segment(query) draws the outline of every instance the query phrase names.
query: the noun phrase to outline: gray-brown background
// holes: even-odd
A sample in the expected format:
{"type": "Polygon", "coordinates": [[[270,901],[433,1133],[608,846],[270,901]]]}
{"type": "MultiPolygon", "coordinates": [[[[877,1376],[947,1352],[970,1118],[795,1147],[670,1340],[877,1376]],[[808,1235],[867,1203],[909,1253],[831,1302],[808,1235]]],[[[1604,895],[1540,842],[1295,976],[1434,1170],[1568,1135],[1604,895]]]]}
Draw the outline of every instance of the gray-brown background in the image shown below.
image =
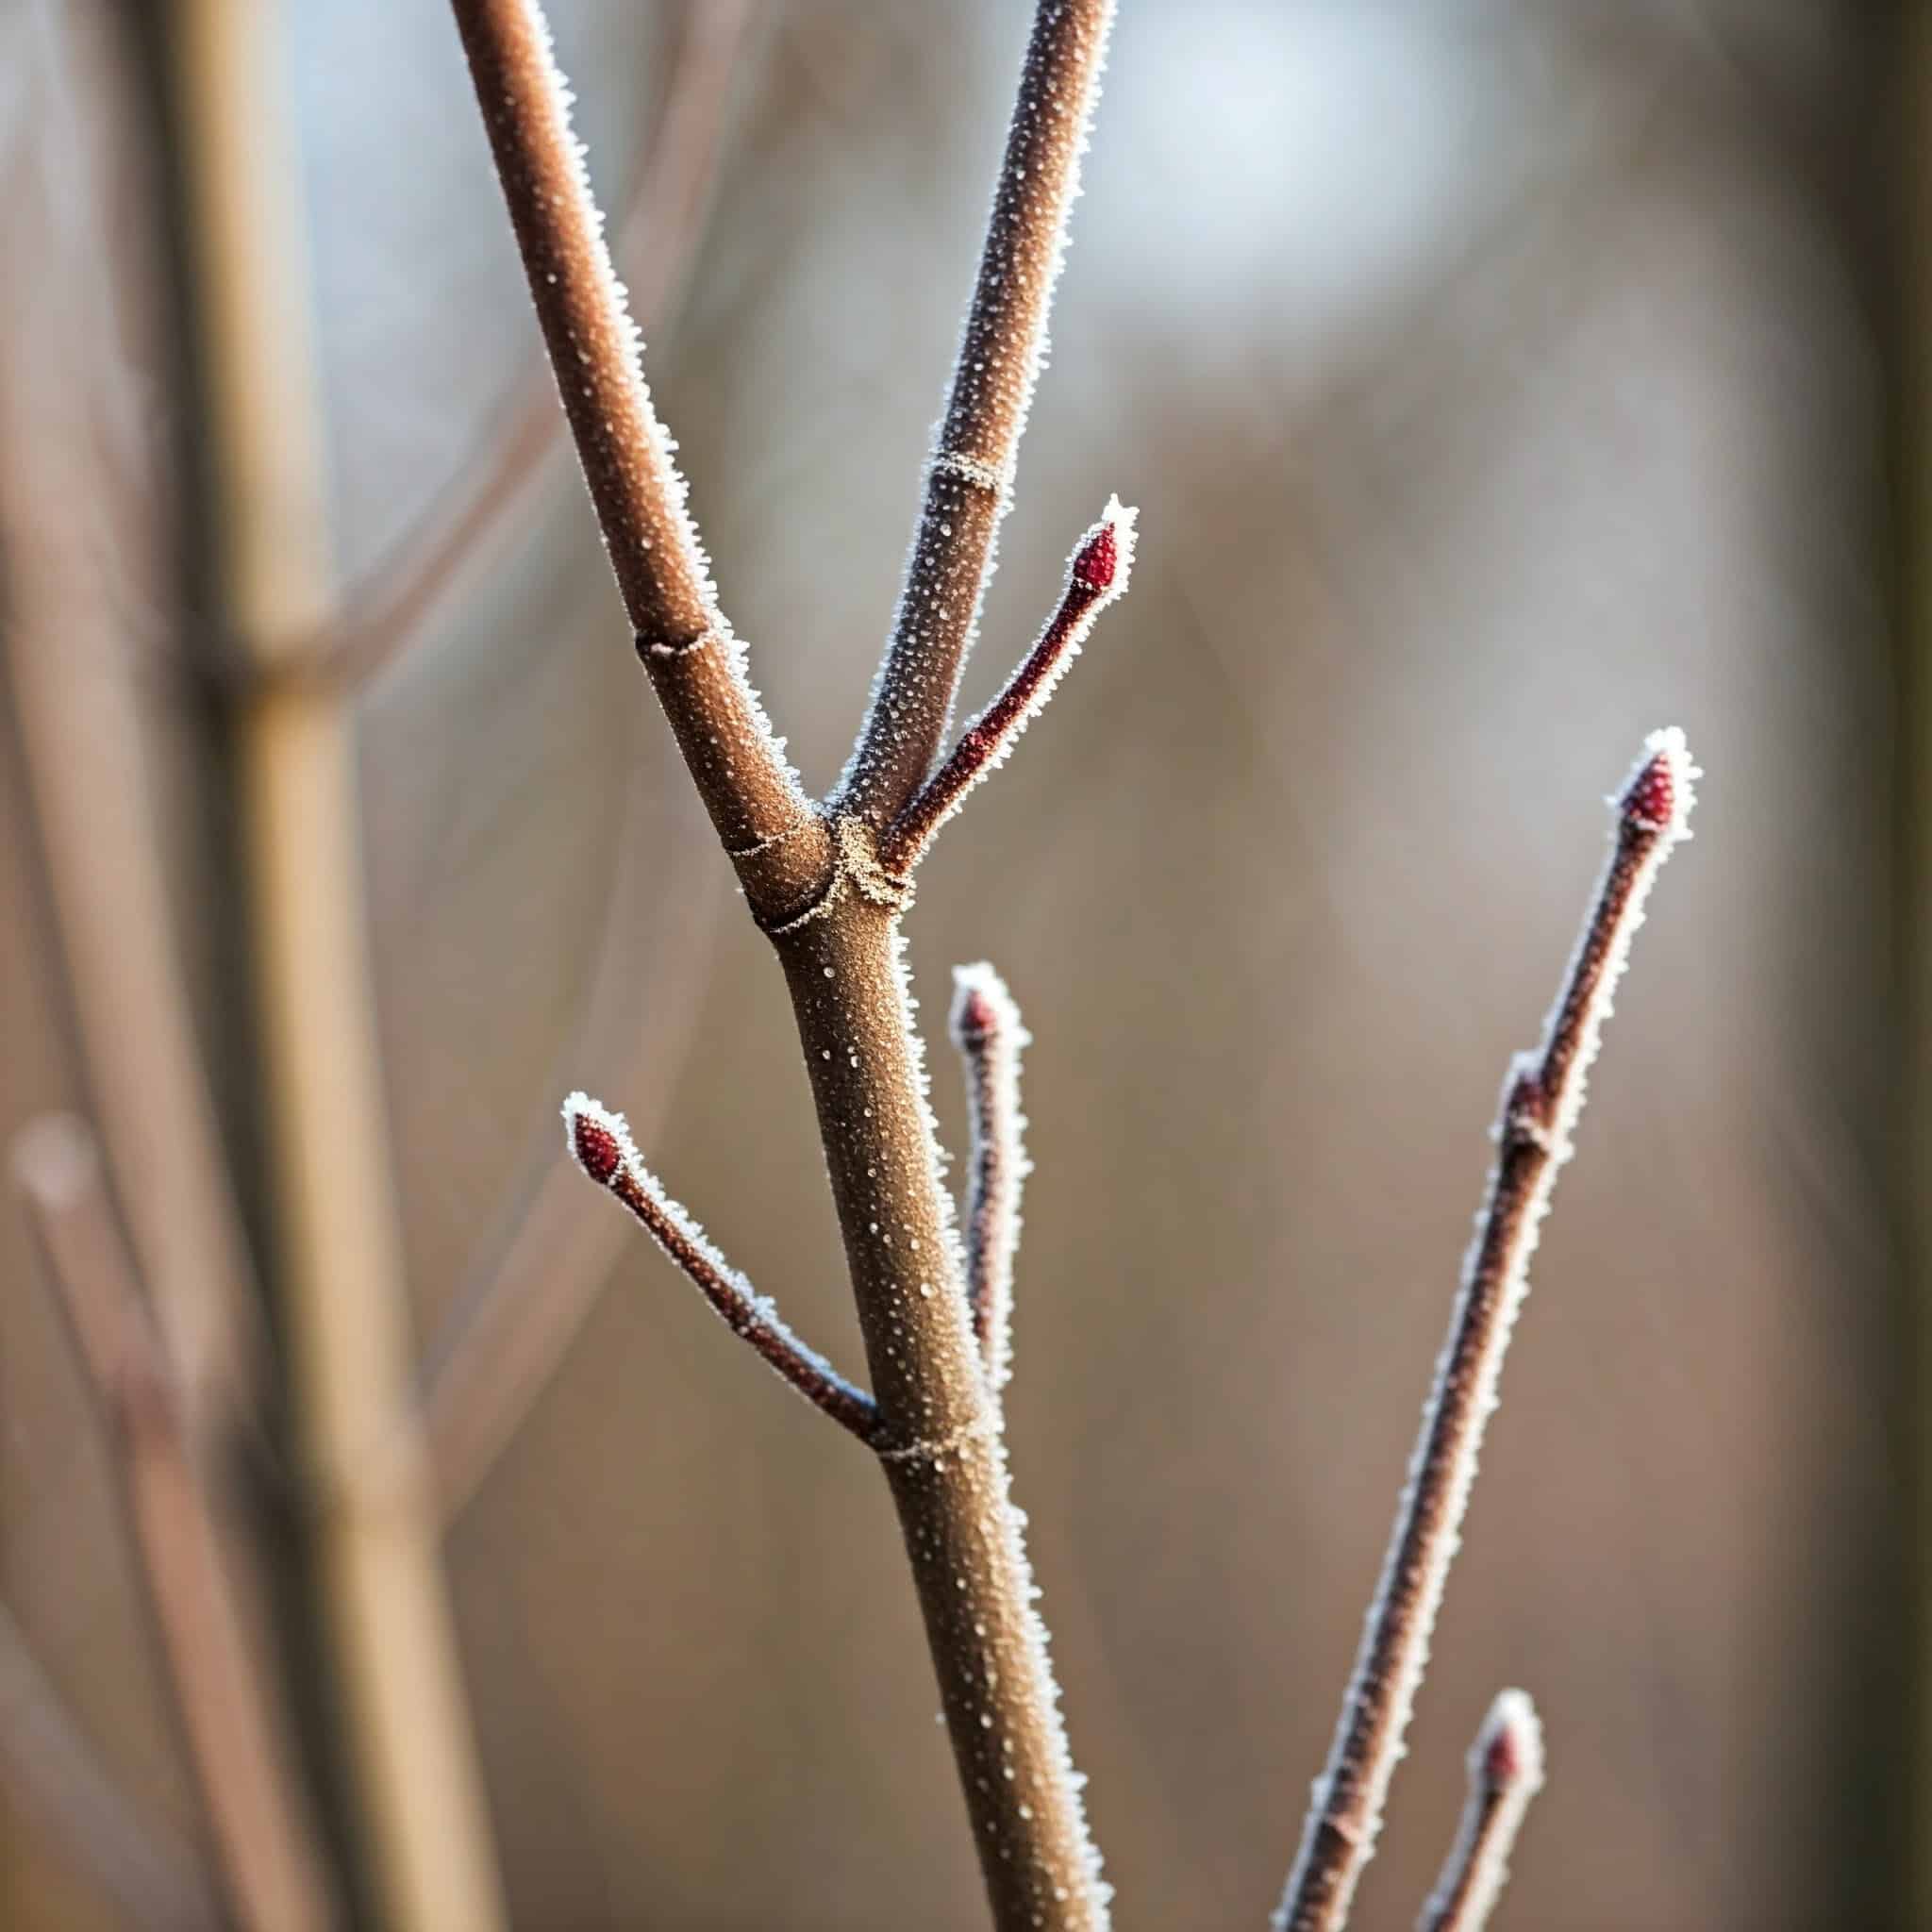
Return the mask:
{"type": "MultiPolygon", "coordinates": [[[[944,840],[910,924],[929,1020],[942,1012],[950,963],[990,956],[1007,974],[1037,1039],[1011,1432],[1077,1755],[1125,1925],[1253,1926],[1273,1903],[1332,1720],[1487,1159],[1485,1130],[1508,1052],[1531,1043],[1599,859],[1609,790],[1648,727],[1681,723],[1708,772],[1695,841],[1663,878],[1540,1260],[1363,1930],[1406,1925],[1460,1801],[1460,1753],[1492,1690],[1530,1687],[1542,1707],[1553,1773],[1499,1924],[1627,1932],[1843,1924],[1879,1894],[1890,1717],[1905,1693],[1892,1620],[1904,1470],[1892,1427],[1884,1129],[1890,691],[1874,35],[1863,14],[1801,0],[1126,0],[1036,416],[969,698],[989,691],[1045,608],[1070,541],[1112,489],[1140,505],[1143,537],[1132,597],[1109,617],[1058,703],[944,840]]],[[[641,1241],[448,1544],[475,1718],[516,1922],[533,1927],[968,1927],[980,1922],[970,1848],[887,1499],[873,1469],[805,1407],[785,1397],[641,1241]]],[[[368,864],[416,1306],[425,1329],[493,1252],[552,1153],[557,1099],[580,1083],[630,1108],[653,1163],[759,1284],[842,1361],[859,1359],[789,1017],[637,676],[579,489],[560,459],[529,527],[366,700],[368,864]],[[578,1023],[615,881],[647,880],[621,1024],[588,1037],[578,1023]]],[[[701,521],[758,678],[815,787],[843,758],[895,584],[996,152],[1024,8],[833,3],[774,6],[736,84],[724,168],[693,274],[651,347],[658,402],[682,441],[701,521]]],[[[295,0],[291,8],[339,563],[353,583],[465,463],[536,352],[447,18],[432,0],[295,0]]],[[[42,1657],[135,1790],[185,1819],[188,1790],[114,1526],[106,1466],[56,1324],[11,1223],[0,1250],[0,1579],[42,1657]]],[[[65,249],[14,249],[0,314],[83,316],[101,255],[138,247],[59,143],[111,141],[63,65],[55,0],[10,0],[1,53],[10,207],[58,209],[65,249]]],[[[0,828],[0,1126],[76,1093],[30,828],[8,776],[0,828]]],[[[574,1],[555,8],[600,181],[615,192],[659,105],[675,10],[574,1]]],[[[159,808],[177,835],[183,930],[198,971],[210,906],[178,758],[192,714],[164,651],[143,660],[159,808]]],[[[9,1924],[90,1928],[107,1922],[0,1797],[9,1924]]],[[[167,417],[167,375],[106,344],[89,380],[122,412],[167,417]]],[[[957,1145],[958,1099],[941,1049],[941,1113],[957,1145]]]]}

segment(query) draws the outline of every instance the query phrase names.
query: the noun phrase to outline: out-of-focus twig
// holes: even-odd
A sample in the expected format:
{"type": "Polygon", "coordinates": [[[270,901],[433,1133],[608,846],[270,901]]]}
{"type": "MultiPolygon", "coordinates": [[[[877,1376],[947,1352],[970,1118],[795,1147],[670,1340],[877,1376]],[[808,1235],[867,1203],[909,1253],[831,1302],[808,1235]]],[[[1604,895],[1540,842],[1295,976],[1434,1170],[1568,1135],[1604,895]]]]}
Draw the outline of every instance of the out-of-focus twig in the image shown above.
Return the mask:
{"type": "Polygon", "coordinates": [[[185,234],[207,433],[220,605],[239,660],[234,733],[277,1249],[276,1274],[306,1480],[316,1487],[314,1570],[333,1646],[334,1693],[381,1918],[398,1932],[491,1932],[503,1912],[438,1547],[440,1523],[413,1417],[412,1350],[368,947],[353,719],[346,693],[294,674],[303,645],[326,625],[331,606],[301,241],[303,234],[275,0],[182,0],[170,16],[185,234]]]}
{"type": "Polygon", "coordinates": [[[0,1773],[25,1810],[62,1845],[75,1868],[99,1886],[129,1925],[162,1932],[217,1932],[222,1922],[220,1904],[187,1844],[133,1807],[100,1762],[42,1669],[12,1616],[0,1606],[0,1773]]]}
{"type": "Polygon", "coordinates": [[[260,1670],[225,1565],[221,1530],[188,1427],[179,1384],[145,1306],[106,1196],[92,1137],[76,1120],[55,1116],[35,1121],[15,1142],[14,1172],[79,1357],[111,1430],[128,1523],[230,1902],[241,1924],[260,1932],[318,1932],[335,1924],[334,1907],[270,1681],[260,1670]]]}
{"type": "Polygon", "coordinates": [[[35,10],[49,66],[38,181],[8,194],[8,254],[37,268],[14,282],[10,327],[0,354],[0,552],[5,558],[8,608],[3,643],[28,801],[71,998],[86,1081],[138,1257],[197,1424],[245,1410],[260,1345],[251,1269],[204,1071],[169,900],[137,692],[141,662],[173,594],[156,457],[128,429],[151,412],[109,407],[131,341],[153,331],[152,300],[139,249],[106,246],[99,228],[110,198],[94,128],[76,124],[76,101],[118,100],[117,138],[138,121],[113,39],[85,7],[35,10]]]}
{"type": "MultiPolygon", "coordinates": [[[[428,1351],[423,1380],[423,1423],[445,1525],[467,1502],[547,1382],[608,1278],[629,1235],[619,1217],[581,1212],[581,1179],[547,1121],[542,1138],[544,1175],[504,1246],[458,1301],[428,1351]]],[[[679,1020],[693,1000],[715,931],[716,869],[697,862],[684,841],[643,841],[645,820],[661,803],[642,774],[634,776],[591,981],[574,1051],[576,1064],[598,1064],[621,1090],[646,1094],[658,1108],[669,1092],[685,1033],[679,1020]],[[650,985],[649,1011],[639,1014],[638,984],[650,985]],[[661,917],[667,900],[681,908],[675,921],[661,917]]]]}
{"type": "Polygon", "coordinates": [[[1376,1840],[1473,1486],[1478,1456],[1512,1330],[1528,1287],[1528,1267],[1557,1175],[1568,1159],[1604,1024],[1658,870],[1688,832],[1697,773],[1679,730],[1655,732],[1619,798],[1612,851],[1538,1052],[1518,1057],[1508,1074],[1496,1136],[1501,1146],[1427,1401],[1383,1569],[1328,1757],[1274,1924],[1277,1932],[1340,1932],[1376,1840]]]}
{"type": "MultiPolygon", "coordinates": [[[[532,371],[490,433],[486,446],[465,462],[457,479],[455,508],[438,507],[401,540],[393,553],[304,651],[304,670],[341,685],[360,686],[378,675],[425,627],[473,559],[491,557],[490,533],[509,525],[562,438],[555,384],[541,367],[532,371]]],[[[655,329],[675,300],[700,239],[722,150],[732,80],[753,11],[753,0],[689,0],[664,105],[626,200],[629,208],[613,253],[626,274],[633,312],[642,329],[655,329]]]]}

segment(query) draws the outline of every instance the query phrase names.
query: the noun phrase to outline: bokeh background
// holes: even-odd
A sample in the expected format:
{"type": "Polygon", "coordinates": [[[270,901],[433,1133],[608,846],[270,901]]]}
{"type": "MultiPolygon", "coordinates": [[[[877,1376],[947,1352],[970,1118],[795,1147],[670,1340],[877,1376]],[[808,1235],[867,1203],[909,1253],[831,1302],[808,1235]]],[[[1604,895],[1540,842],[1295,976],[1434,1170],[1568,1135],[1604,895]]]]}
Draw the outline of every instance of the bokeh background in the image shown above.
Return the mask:
{"type": "MultiPolygon", "coordinates": [[[[1067,547],[1112,489],[1142,508],[1132,593],[1012,763],[948,834],[924,875],[911,956],[930,1022],[957,960],[991,958],[1035,1036],[1025,1084],[1036,1167],[1020,1275],[1013,1455],[1091,1804],[1125,1925],[1253,1926],[1273,1905],[1321,1761],[1488,1159],[1485,1134],[1508,1053],[1532,1042],[1598,864],[1613,787],[1649,727],[1681,723],[1707,773],[1695,838],[1660,884],[1546,1239],[1382,1849],[1357,1922],[1368,1932],[1411,1923],[1461,1805],[1461,1751],[1498,1686],[1534,1692],[1549,1732],[1551,1785],[1528,1823],[1499,1925],[1620,1932],[1905,1924],[1913,1440],[1904,1427],[1899,1077],[1902,772],[1891,479],[1910,468],[1890,344],[1907,336],[1908,15],[1825,0],[1125,0],[1053,337],[968,699],[991,691],[1049,605],[1067,547]]],[[[903,1557],[875,1473],[803,1405],[788,1399],[622,1225],[541,1258],[608,1277],[567,1353],[444,1544],[469,1699],[512,1919],[521,1927],[956,1927],[983,1910],[903,1557]]],[[[590,516],[554,440],[514,515],[475,548],[358,702],[368,903],[413,1316],[424,1348],[501,1264],[553,1170],[556,1102],[569,1086],[627,1108],[657,1168],[759,1284],[842,1362],[860,1358],[790,1017],[637,673],[590,516]]],[[[699,219],[650,334],[657,398],[682,446],[727,605],[815,788],[842,760],[895,589],[1008,108],[1027,9],[764,0],[748,8],[699,219]]],[[[172,932],[246,1202],[261,1188],[218,719],[223,684],[193,485],[196,388],[164,317],[173,258],[162,120],[152,108],[164,21],[100,0],[0,7],[0,589],[16,696],[33,651],[80,663],[129,709],[95,776],[154,831],[172,932]],[[32,602],[85,576],[93,621],[30,623],[32,602]]],[[[286,0],[287,58],[335,579],[344,605],[460,494],[526,391],[539,348],[446,12],[431,0],[286,0]]],[[[42,1665],[132,1798],[197,1830],[98,1425],[16,1216],[0,1230],[0,1591],[42,1665]]],[[[98,1097],[69,990],[28,759],[0,733],[0,1126],[98,1097]]],[[[581,125],[615,215],[674,97],[692,8],[555,0],[581,125]]],[[[0,1917],[35,1928],[120,1922],[14,1793],[0,1788],[0,1917]]],[[[941,1123],[958,1146],[962,1109],[939,1041],[941,1123]]]]}

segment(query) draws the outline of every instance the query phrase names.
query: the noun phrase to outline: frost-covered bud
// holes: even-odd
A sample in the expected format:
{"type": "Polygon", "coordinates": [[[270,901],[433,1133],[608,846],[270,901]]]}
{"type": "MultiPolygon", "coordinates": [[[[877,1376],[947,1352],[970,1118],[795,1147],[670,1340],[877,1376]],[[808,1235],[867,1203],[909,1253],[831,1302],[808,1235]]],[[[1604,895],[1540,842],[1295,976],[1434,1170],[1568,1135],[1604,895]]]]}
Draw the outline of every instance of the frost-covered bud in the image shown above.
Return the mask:
{"type": "Polygon", "coordinates": [[[1674,841],[1688,833],[1689,815],[1695,802],[1694,782],[1702,774],[1691,760],[1683,731],[1675,726],[1653,732],[1645,741],[1643,758],[1615,802],[1624,826],[1633,831],[1665,836],[1674,841]]]}
{"type": "Polygon", "coordinates": [[[1103,522],[1076,555],[1073,566],[1073,575],[1076,582],[1097,591],[1104,591],[1112,585],[1119,559],[1118,546],[1113,521],[1103,522]]]}
{"type": "Polygon", "coordinates": [[[1543,1772],[1542,1724],[1527,1693],[1514,1689],[1502,1691],[1495,1699],[1477,1740],[1472,1764],[1473,1777],[1493,1792],[1527,1786],[1532,1790],[1541,1786],[1543,1772]]]}

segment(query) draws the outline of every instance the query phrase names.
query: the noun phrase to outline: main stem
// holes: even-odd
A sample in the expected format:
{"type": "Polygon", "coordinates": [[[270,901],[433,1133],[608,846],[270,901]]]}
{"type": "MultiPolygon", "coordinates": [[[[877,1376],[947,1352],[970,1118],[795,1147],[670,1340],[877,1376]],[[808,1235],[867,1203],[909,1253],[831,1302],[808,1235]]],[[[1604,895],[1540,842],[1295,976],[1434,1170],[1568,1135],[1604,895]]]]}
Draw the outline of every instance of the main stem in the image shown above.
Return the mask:
{"type": "Polygon", "coordinates": [[[1015,1512],[1003,1444],[972,1336],[948,1201],[943,1191],[899,954],[899,909],[835,885],[824,915],[776,937],[806,1058],[883,1431],[881,1456],[901,1521],[964,1795],[996,1925],[1094,1932],[1108,1924],[1107,1892],[1083,1816],[1015,1512]]]}

